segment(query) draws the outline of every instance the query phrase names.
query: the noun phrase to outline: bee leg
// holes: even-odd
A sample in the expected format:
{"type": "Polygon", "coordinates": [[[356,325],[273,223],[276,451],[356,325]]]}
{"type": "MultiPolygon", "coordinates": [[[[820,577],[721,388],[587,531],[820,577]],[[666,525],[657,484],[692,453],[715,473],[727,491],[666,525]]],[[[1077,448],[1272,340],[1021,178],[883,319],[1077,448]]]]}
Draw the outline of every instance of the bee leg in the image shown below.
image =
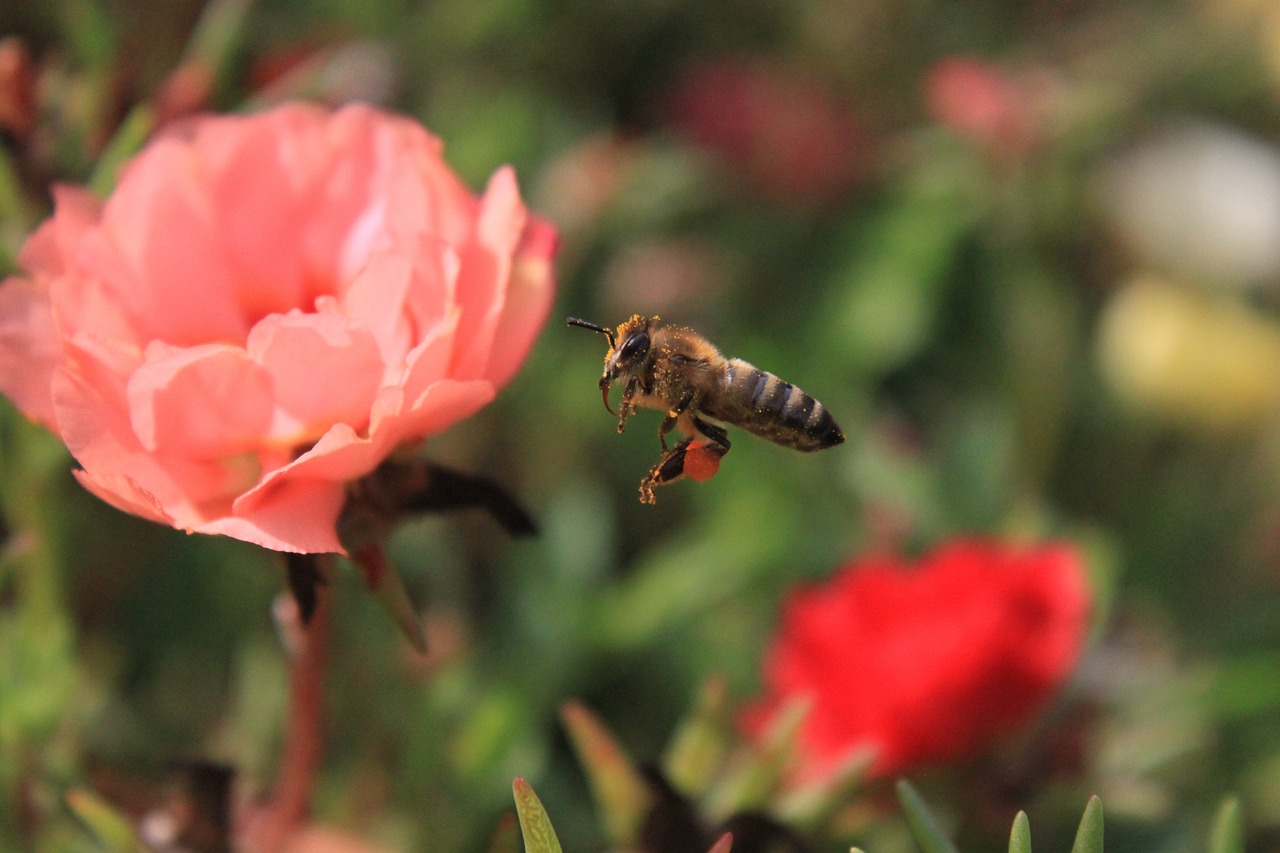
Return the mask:
{"type": "Polygon", "coordinates": [[[666,436],[676,424],[678,417],[668,414],[659,425],[658,432],[661,447],[664,452],[669,450],[666,440],[666,436]]]}
{"type": "Polygon", "coordinates": [[[648,473],[642,480],[639,487],[642,503],[655,504],[654,486],[666,485],[681,479],[684,475],[684,466],[686,451],[693,439],[692,435],[684,438],[673,448],[667,452],[664,456],[648,473]]]}
{"type": "Polygon", "coordinates": [[[720,456],[725,455],[730,450],[731,444],[728,438],[727,431],[722,427],[715,425],[695,416],[693,419],[693,425],[702,435],[706,436],[709,440],[724,449],[720,456]]]}
{"type": "Polygon", "coordinates": [[[633,400],[639,388],[638,379],[632,378],[627,383],[624,389],[618,412],[619,419],[617,425],[617,432],[620,434],[624,432],[625,427],[625,423],[630,414],[634,413],[636,410],[633,400]]]}
{"type": "Polygon", "coordinates": [[[673,429],[682,415],[692,407],[695,397],[695,392],[694,388],[689,388],[669,411],[659,426],[658,433],[662,450],[667,451],[666,435],[673,429]]]}
{"type": "MultiPolygon", "coordinates": [[[[713,474],[719,459],[729,453],[730,445],[726,429],[694,416],[692,422],[697,434],[684,437],[674,448],[667,451],[663,458],[649,472],[640,483],[641,502],[651,504],[655,503],[654,487],[675,482],[686,476],[685,465],[687,452],[700,434],[708,440],[699,450],[704,454],[711,453],[717,461],[710,474],[694,475],[700,481],[713,474]]],[[[678,417],[669,416],[667,420],[674,424],[678,417]]],[[[704,467],[706,461],[699,459],[704,467]]]]}

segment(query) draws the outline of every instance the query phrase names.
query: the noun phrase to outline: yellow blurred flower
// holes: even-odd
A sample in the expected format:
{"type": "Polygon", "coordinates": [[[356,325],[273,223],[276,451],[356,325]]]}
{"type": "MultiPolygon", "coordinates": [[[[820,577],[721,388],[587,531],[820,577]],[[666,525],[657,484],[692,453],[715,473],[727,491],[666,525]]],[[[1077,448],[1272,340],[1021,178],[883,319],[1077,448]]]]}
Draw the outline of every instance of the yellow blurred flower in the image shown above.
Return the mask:
{"type": "Polygon", "coordinates": [[[1231,430],[1252,427],[1280,407],[1280,325],[1230,298],[1204,295],[1181,289],[1169,281],[1143,274],[1121,287],[1105,308],[1100,323],[1097,351],[1101,371],[1118,396],[1132,406],[1169,422],[1214,430],[1231,430]]]}

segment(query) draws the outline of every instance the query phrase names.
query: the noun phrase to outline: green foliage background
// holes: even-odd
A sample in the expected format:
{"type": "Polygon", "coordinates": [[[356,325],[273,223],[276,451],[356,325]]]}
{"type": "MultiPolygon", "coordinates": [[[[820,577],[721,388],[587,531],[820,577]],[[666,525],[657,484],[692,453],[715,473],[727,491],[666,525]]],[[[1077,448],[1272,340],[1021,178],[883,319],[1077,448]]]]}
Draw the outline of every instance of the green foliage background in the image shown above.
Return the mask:
{"type": "MultiPolygon", "coordinates": [[[[1070,767],[1038,766],[1009,777],[1018,753],[916,779],[977,850],[1002,843],[1017,807],[1031,812],[1040,849],[1067,849],[1089,794],[1104,797],[1113,849],[1184,849],[1204,832],[1222,795],[1238,793],[1257,849],[1274,848],[1280,827],[1280,584],[1277,423],[1271,406],[1227,424],[1159,406],[1127,406],[1096,360],[1099,318],[1120,283],[1143,265],[1111,233],[1095,192],[1102,164],[1146,133],[1187,116],[1214,119],[1274,143],[1280,120],[1276,59],[1246,3],[1022,0],[634,0],[268,0],[211,7],[243,14],[222,33],[213,105],[237,110],[254,96],[254,69],[300,49],[359,44],[390,77],[389,105],[417,117],[446,141],[448,160],[477,189],[500,163],[514,163],[531,204],[559,221],[565,235],[554,314],[525,368],[491,408],[426,448],[431,459],[500,479],[535,512],[543,532],[535,541],[507,541],[485,517],[428,518],[398,531],[391,554],[429,618],[433,655],[415,660],[349,568],[341,573],[319,816],[393,848],[441,851],[482,850],[520,775],[534,783],[567,850],[602,849],[602,830],[555,714],[572,697],[594,710],[640,760],[654,755],[709,674],[723,675],[737,696],[751,696],[781,595],[874,544],[914,550],[963,532],[1072,537],[1087,549],[1100,597],[1095,643],[1056,721],[1079,731],[1070,767]],[[618,437],[596,391],[603,340],[560,324],[566,314],[614,325],[636,310],[697,327],[726,350],[804,386],[837,414],[850,441],[831,452],[802,456],[742,436],[713,482],[661,490],[656,508],[638,504],[635,484],[657,457],[656,416],[641,415],[618,437]],[[728,57],[803,69],[849,103],[865,137],[860,180],[820,201],[763,192],[667,122],[671,88],[699,63],[728,57]],[[1055,79],[1053,121],[1033,151],[1009,161],[936,124],[922,104],[923,79],[938,60],[958,53],[1045,72],[1055,79]],[[566,189],[589,151],[607,151],[596,202],[566,189]]],[[[154,803],[171,759],[209,757],[234,764],[244,798],[267,789],[280,744],[287,679],[269,608],[283,583],[272,556],[236,542],[188,536],[120,515],[79,490],[64,451],[5,404],[0,407],[0,793],[0,849],[92,849],[61,799],[69,787],[89,785],[128,811],[154,803]]],[[[188,0],[21,0],[0,10],[0,33],[19,33],[43,61],[64,69],[56,132],[40,173],[14,168],[21,185],[4,187],[0,235],[10,270],[22,235],[48,210],[43,178],[89,181],[109,130],[181,61],[201,6],[188,0]]],[[[1276,324],[1277,280],[1227,295],[1268,328],[1276,324]]],[[[878,851],[908,849],[901,824],[871,821],[850,842],[878,851]]]]}

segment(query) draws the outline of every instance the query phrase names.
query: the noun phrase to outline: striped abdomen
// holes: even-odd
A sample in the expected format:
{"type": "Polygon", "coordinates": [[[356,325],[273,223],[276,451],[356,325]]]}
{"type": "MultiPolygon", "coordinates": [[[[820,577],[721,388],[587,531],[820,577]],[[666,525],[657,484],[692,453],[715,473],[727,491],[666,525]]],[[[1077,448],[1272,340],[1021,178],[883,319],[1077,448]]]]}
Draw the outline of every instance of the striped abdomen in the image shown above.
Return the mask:
{"type": "Polygon", "coordinates": [[[740,359],[727,360],[721,391],[717,399],[704,400],[699,408],[710,417],[739,427],[775,443],[803,451],[815,451],[843,442],[844,435],[832,416],[822,404],[799,388],[740,359]]]}

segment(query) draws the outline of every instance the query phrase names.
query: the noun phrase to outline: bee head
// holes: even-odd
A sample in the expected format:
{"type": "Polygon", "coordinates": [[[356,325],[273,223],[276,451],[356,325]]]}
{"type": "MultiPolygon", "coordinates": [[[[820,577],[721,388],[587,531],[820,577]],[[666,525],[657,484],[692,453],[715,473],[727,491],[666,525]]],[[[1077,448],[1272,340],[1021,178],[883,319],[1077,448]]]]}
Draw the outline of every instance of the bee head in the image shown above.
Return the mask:
{"type": "Polygon", "coordinates": [[[630,319],[621,324],[617,330],[615,340],[605,358],[605,370],[600,383],[603,388],[636,371],[649,353],[651,341],[650,332],[652,321],[634,314],[630,319]]]}
{"type": "Polygon", "coordinates": [[[608,401],[608,390],[612,384],[635,373],[648,355],[651,343],[650,330],[658,318],[644,318],[637,314],[621,324],[615,331],[602,326],[575,318],[567,318],[567,324],[582,327],[605,335],[611,346],[605,357],[604,371],[599,381],[599,387],[604,395],[606,409],[613,413],[608,401]]]}

